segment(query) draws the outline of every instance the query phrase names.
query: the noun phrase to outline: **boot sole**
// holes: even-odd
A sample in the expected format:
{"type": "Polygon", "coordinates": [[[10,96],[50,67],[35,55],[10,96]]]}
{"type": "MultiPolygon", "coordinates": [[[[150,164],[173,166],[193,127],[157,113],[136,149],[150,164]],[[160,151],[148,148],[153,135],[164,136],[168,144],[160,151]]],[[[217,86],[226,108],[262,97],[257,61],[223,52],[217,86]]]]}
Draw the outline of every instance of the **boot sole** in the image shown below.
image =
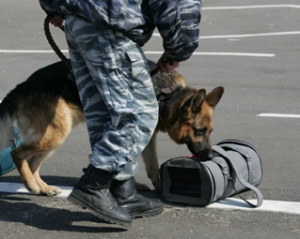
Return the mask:
{"type": "Polygon", "coordinates": [[[131,213],[131,215],[133,219],[146,217],[150,217],[158,215],[162,213],[163,212],[163,208],[161,208],[161,209],[153,211],[144,212],[136,213],[131,213]]]}
{"type": "Polygon", "coordinates": [[[131,222],[127,222],[115,219],[102,214],[99,212],[95,210],[87,204],[83,202],[79,199],[78,199],[71,194],[67,199],[72,203],[79,207],[83,209],[89,209],[93,214],[99,218],[108,222],[114,224],[120,225],[126,227],[131,227],[131,222]]]}

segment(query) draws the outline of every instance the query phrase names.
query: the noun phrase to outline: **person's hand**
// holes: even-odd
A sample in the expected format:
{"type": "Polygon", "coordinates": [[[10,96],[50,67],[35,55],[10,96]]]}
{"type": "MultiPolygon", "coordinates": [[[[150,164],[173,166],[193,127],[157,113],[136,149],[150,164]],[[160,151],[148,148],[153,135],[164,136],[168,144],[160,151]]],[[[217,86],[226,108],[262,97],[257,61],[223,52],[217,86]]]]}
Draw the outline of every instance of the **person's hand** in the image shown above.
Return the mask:
{"type": "Polygon", "coordinates": [[[163,54],[157,63],[157,67],[158,65],[159,67],[158,71],[160,72],[164,72],[168,73],[172,72],[175,68],[179,67],[179,62],[173,61],[169,59],[166,53],[163,53],[163,54]]]}
{"type": "Polygon", "coordinates": [[[50,23],[56,27],[57,27],[61,28],[63,25],[64,19],[58,16],[55,16],[50,19],[50,23]]]}

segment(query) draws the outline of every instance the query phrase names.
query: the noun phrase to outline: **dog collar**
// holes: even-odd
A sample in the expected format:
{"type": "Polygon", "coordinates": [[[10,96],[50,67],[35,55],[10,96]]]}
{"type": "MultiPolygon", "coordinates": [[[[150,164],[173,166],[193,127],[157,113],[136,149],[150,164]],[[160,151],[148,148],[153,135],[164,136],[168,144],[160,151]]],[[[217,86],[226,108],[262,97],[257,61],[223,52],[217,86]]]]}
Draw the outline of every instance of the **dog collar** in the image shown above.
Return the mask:
{"type": "Polygon", "coordinates": [[[156,96],[158,103],[160,104],[161,101],[166,98],[166,96],[170,94],[176,90],[178,88],[179,88],[180,85],[178,84],[165,88],[162,88],[161,91],[162,92],[157,95],[156,96]]]}
{"type": "MultiPolygon", "coordinates": [[[[170,94],[180,87],[182,85],[177,84],[166,88],[162,88],[160,93],[157,95],[156,96],[158,104],[159,108],[161,103],[169,94],[170,94]]],[[[159,119],[163,124],[164,122],[164,121],[162,117],[161,116],[160,111],[159,113],[159,119]]]]}

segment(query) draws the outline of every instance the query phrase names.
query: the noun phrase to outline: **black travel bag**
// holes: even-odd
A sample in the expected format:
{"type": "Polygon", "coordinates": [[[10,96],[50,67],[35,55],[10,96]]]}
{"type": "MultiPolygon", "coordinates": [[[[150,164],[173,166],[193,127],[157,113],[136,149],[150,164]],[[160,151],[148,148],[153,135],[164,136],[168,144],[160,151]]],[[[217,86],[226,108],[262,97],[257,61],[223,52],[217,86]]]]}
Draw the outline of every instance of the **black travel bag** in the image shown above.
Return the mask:
{"type": "Polygon", "coordinates": [[[238,195],[250,205],[253,207],[257,207],[261,206],[263,200],[263,196],[257,186],[261,183],[263,174],[262,161],[257,149],[249,143],[239,140],[233,140],[231,139],[222,141],[216,145],[213,146],[214,156],[212,160],[202,161],[194,157],[183,156],[170,159],[161,165],[158,174],[158,179],[159,189],[166,201],[170,202],[203,207],[217,201],[234,195],[238,195]],[[257,200],[257,204],[253,204],[242,197],[239,193],[243,192],[251,189],[256,194],[257,200]]]}

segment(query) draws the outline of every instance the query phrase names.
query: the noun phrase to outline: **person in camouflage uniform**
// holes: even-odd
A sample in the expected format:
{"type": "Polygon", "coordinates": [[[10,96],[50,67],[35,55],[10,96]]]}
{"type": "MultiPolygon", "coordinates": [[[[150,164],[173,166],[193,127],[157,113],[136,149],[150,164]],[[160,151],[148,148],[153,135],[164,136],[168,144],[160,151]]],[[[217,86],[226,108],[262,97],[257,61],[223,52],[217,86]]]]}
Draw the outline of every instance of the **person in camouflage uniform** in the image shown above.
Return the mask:
{"type": "Polygon", "coordinates": [[[187,60],[198,46],[201,3],[201,0],[84,0],[39,0],[42,8],[49,14],[56,14],[51,20],[52,25],[61,26],[65,20],[65,32],[75,78],[86,119],[92,152],[89,156],[90,164],[68,198],[72,202],[90,210],[102,219],[128,227],[134,217],[157,215],[163,211],[163,206],[160,201],[146,198],[137,193],[133,178],[138,169],[136,158],[149,142],[157,124],[158,116],[158,107],[151,80],[147,60],[141,48],[151,37],[156,26],[163,39],[164,52],[157,64],[161,72],[169,72],[179,66],[179,62],[187,60]]]}

